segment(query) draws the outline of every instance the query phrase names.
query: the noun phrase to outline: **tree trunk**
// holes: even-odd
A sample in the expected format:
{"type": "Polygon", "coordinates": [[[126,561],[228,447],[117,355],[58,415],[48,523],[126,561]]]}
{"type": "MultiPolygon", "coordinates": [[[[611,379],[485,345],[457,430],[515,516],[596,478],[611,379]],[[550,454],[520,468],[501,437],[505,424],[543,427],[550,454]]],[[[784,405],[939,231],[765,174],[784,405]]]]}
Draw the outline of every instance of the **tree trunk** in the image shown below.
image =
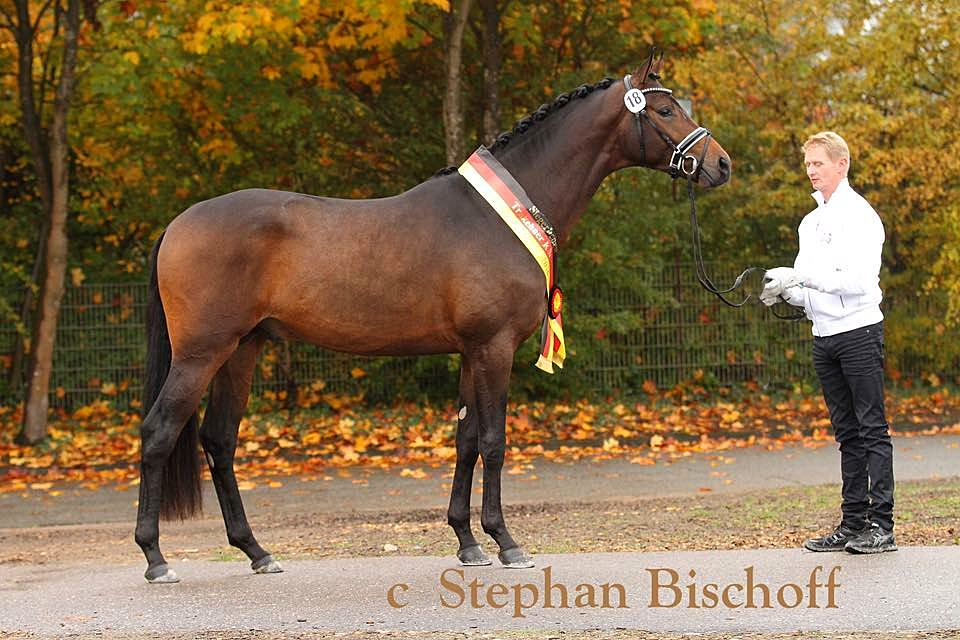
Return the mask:
{"type": "Polygon", "coordinates": [[[446,83],[443,104],[443,118],[446,148],[446,160],[449,165],[457,164],[463,160],[465,144],[464,139],[464,120],[461,91],[461,73],[463,36],[472,0],[454,0],[450,5],[450,9],[444,19],[445,51],[446,83]]]}
{"type": "Polygon", "coordinates": [[[33,91],[33,39],[35,34],[30,19],[27,0],[17,0],[17,42],[19,50],[18,85],[21,93],[22,121],[40,183],[47,233],[44,249],[38,309],[32,333],[30,363],[26,385],[22,430],[17,438],[18,443],[33,444],[45,438],[49,403],[49,385],[58,317],[65,286],[67,247],[66,227],[69,190],[69,147],[67,135],[67,120],[74,84],[80,22],[80,0],[67,0],[63,24],[63,50],[55,97],[49,140],[45,140],[42,125],[33,91]]]}
{"type": "MultiPolygon", "coordinates": [[[[14,338],[12,349],[12,362],[8,379],[11,388],[19,387],[23,379],[22,373],[25,357],[27,353],[28,343],[25,333],[18,331],[14,338]]],[[[44,221],[39,233],[39,239],[37,251],[35,255],[34,265],[31,271],[30,283],[39,282],[48,235],[49,217],[45,215],[44,221]]],[[[25,286],[18,317],[21,326],[28,329],[32,326],[31,319],[35,301],[35,295],[32,287],[25,286]]]]}
{"type": "Polygon", "coordinates": [[[501,15],[508,2],[500,6],[501,0],[479,0],[483,16],[482,47],[483,67],[483,139],[486,144],[492,144],[501,131],[499,122],[500,118],[499,91],[500,72],[502,61],[502,41],[499,25],[501,15]]]}

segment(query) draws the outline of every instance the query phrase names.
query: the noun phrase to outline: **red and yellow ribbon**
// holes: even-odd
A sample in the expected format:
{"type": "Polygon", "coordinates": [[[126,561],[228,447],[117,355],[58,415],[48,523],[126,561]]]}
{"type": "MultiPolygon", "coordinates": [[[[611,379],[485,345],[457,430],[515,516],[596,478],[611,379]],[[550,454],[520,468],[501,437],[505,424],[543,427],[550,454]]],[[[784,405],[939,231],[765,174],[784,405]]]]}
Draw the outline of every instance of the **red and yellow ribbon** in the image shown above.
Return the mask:
{"type": "Polygon", "coordinates": [[[561,316],[563,295],[556,283],[555,250],[550,238],[531,213],[534,206],[522,188],[496,158],[484,147],[480,147],[459,168],[459,172],[491,206],[529,251],[543,271],[548,305],[541,332],[541,351],[536,366],[547,373],[553,373],[553,364],[561,368],[566,355],[561,316]]]}

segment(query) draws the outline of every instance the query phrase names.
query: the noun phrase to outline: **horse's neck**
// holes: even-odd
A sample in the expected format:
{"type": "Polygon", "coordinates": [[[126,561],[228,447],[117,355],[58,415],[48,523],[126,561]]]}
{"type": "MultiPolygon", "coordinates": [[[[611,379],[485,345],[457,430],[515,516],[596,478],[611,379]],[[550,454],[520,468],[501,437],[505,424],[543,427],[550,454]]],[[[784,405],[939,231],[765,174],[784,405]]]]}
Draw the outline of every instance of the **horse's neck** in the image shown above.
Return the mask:
{"type": "Polygon", "coordinates": [[[626,165],[619,150],[619,141],[614,139],[616,126],[621,114],[610,108],[611,99],[621,102],[612,88],[582,101],[572,102],[565,108],[571,110],[560,117],[560,112],[537,124],[527,132],[510,143],[501,160],[522,186],[532,200],[554,226],[561,243],[567,238],[605,177],[614,171],[626,165]]]}

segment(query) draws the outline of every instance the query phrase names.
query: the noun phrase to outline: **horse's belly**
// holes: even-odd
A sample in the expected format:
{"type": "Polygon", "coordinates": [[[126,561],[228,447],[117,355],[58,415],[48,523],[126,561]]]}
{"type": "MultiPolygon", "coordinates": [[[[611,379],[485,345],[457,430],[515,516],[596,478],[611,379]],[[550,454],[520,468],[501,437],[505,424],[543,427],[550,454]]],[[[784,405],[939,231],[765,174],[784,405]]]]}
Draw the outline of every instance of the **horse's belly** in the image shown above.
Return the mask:
{"type": "Polygon", "coordinates": [[[262,323],[264,328],[273,334],[300,340],[333,350],[365,355],[414,355],[457,352],[462,350],[462,345],[450,321],[442,317],[432,305],[423,304],[401,309],[386,301],[371,300],[366,296],[358,295],[350,299],[333,300],[328,299],[308,307],[300,305],[286,311],[278,309],[262,323]]]}

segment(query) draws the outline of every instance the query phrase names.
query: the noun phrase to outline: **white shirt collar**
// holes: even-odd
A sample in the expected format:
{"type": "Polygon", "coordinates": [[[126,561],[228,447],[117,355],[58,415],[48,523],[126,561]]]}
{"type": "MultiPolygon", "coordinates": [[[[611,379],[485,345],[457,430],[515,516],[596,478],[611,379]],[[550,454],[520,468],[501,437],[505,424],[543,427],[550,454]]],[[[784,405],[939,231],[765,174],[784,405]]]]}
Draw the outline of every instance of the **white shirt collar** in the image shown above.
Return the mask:
{"type": "MultiPolygon", "coordinates": [[[[843,190],[847,190],[851,189],[849,185],[848,178],[845,177],[839,182],[837,187],[831,197],[833,197],[843,190]]],[[[823,206],[825,203],[823,195],[818,189],[811,194],[819,206],[823,206]]]]}

